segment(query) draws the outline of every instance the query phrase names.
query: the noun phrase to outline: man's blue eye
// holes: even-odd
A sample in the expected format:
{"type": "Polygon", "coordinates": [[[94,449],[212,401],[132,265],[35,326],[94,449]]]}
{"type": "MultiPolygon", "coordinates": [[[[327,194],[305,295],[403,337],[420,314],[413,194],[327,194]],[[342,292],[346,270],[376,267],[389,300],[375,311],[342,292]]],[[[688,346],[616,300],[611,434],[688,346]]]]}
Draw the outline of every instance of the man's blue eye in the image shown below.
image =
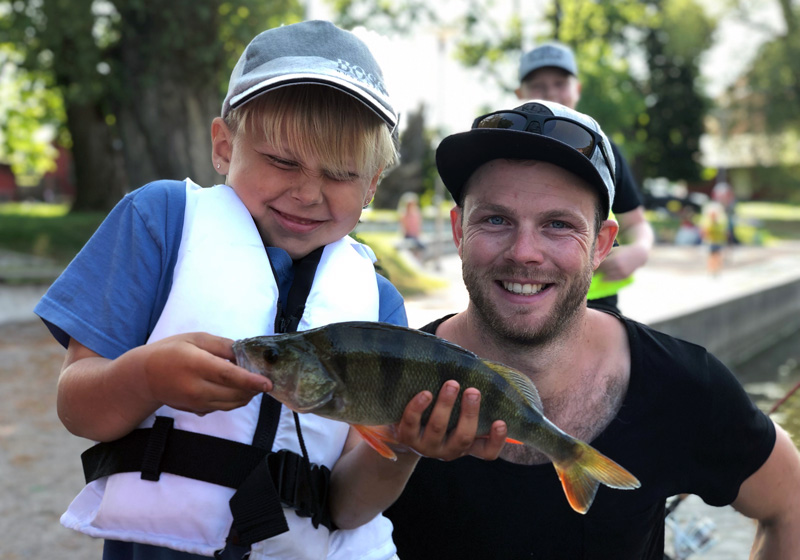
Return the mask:
{"type": "Polygon", "coordinates": [[[561,221],[554,221],[553,223],[552,221],[552,226],[557,229],[567,228],[567,224],[565,222],[561,221]]]}
{"type": "Polygon", "coordinates": [[[500,225],[503,223],[503,219],[497,216],[493,216],[487,219],[488,222],[493,225],[500,225]]]}

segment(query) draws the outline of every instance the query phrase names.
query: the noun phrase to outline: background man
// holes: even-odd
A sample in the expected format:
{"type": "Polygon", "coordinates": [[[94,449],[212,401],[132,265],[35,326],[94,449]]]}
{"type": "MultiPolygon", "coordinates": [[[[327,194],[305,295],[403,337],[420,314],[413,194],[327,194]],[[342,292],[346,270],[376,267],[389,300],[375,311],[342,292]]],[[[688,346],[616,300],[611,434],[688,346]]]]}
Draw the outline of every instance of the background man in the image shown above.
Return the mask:
{"type": "MultiPolygon", "coordinates": [[[[617,291],[632,281],[631,275],[646,263],[654,242],[654,236],[651,226],[646,220],[639,190],[627,163],[616,145],[609,143],[614,154],[616,165],[615,173],[617,190],[612,209],[615,218],[619,224],[620,240],[621,245],[612,251],[598,269],[588,295],[590,306],[613,311],[619,314],[617,291]]],[[[520,87],[515,91],[520,100],[542,99],[556,102],[575,110],[580,99],[581,89],[575,57],[570,48],[558,42],[543,43],[521,57],[519,71],[520,87]]]]}

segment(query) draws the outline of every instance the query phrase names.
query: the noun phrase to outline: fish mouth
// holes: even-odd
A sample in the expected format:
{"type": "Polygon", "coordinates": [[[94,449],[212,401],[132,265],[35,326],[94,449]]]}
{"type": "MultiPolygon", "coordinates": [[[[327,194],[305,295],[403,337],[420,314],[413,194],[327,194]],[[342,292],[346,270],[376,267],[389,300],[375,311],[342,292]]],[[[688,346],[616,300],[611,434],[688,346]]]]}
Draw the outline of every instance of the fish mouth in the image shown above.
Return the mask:
{"type": "Polygon", "coordinates": [[[248,358],[245,350],[243,341],[240,340],[235,342],[232,347],[235,358],[235,362],[238,366],[243,368],[251,372],[255,373],[257,372],[253,369],[253,365],[248,358]]]}
{"type": "Polygon", "coordinates": [[[538,283],[521,283],[517,282],[501,281],[500,283],[505,290],[516,295],[536,295],[545,289],[548,284],[538,283]]]}

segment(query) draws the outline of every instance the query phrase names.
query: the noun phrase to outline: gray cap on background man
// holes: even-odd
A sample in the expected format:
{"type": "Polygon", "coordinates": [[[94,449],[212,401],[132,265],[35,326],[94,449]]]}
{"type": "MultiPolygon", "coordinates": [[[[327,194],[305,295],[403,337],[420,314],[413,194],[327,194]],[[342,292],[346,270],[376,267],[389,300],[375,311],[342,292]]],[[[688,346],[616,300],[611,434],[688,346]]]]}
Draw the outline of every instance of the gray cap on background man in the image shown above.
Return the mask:
{"type": "Polygon", "coordinates": [[[574,54],[570,48],[562,43],[554,41],[552,42],[544,43],[529,51],[521,57],[519,71],[519,78],[520,82],[524,81],[527,76],[532,72],[544,67],[553,67],[562,69],[571,74],[577,77],[578,71],[574,54]]]}

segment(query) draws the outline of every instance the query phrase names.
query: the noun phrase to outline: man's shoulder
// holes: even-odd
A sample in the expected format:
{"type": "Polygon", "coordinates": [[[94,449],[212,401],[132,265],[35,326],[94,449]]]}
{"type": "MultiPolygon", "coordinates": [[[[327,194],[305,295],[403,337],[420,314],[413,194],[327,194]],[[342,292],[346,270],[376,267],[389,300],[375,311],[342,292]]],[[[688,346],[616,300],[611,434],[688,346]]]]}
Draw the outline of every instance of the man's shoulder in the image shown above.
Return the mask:
{"type": "Polygon", "coordinates": [[[420,331],[435,335],[438,328],[441,324],[447,320],[455,315],[454,313],[446,315],[423,326],[417,329],[420,331]]]}
{"type": "Polygon", "coordinates": [[[627,330],[632,353],[638,352],[653,361],[671,363],[676,365],[680,363],[689,364],[696,366],[709,360],[711,355],[705,347],[659,330],[626,317],[620,317],[627,330]]]}

